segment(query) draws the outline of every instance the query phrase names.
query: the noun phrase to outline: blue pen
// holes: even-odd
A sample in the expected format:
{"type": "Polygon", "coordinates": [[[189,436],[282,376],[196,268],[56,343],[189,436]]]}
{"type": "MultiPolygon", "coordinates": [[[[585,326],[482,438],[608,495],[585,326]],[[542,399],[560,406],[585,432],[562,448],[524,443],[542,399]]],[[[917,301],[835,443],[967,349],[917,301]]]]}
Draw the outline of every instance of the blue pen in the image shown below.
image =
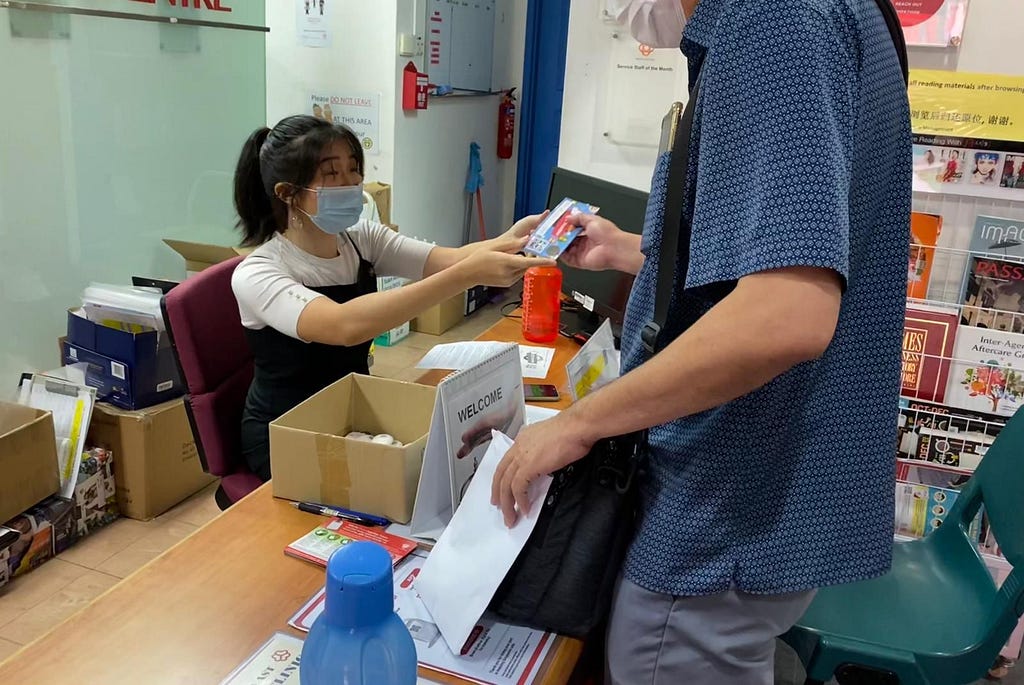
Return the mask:
{"type": "Polygon", "coordinates": [[[376,526],[388,526],[392,522],[386,518],[377,516],[370,514],[313,502],[293,502],[292,505],[303,511],[325,516],[332,516],[352,521],[363,525],[376,526]]]}

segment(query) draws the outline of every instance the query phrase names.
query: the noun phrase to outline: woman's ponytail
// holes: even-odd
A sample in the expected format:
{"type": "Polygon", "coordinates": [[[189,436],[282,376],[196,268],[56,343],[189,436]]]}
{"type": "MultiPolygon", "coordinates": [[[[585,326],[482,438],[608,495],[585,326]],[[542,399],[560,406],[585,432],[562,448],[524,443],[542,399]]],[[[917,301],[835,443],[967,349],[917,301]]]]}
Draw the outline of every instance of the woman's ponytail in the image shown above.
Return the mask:
{"type": "Polygon", "coordinates": [[[238,226],[243,232],[242,246],[257,246],[269,240],[277,230],[273,204],[273,200],[268,193],[262,177],[260,165],[260,153],[271,129],[264,127],[253,132],[243,146],[236,168],[234,183],[234,204],[239,217],[238,226]]]}

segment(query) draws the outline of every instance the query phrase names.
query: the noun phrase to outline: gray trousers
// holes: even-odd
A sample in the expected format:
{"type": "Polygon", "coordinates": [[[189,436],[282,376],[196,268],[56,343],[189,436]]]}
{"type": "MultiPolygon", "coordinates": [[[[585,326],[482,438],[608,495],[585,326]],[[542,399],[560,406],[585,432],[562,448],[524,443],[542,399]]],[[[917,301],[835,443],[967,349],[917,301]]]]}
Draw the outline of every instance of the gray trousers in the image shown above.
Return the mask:
{"type": "Polygon", "coordinates": [[[708,596],[678,597],[650,592],[621,577],[615,592],[607,642],[606,685],[773,685],[775,638],[788,630],[801,617],[813,598],[815,591],[778,595],[752,595],[734,591],[708,596]]]}

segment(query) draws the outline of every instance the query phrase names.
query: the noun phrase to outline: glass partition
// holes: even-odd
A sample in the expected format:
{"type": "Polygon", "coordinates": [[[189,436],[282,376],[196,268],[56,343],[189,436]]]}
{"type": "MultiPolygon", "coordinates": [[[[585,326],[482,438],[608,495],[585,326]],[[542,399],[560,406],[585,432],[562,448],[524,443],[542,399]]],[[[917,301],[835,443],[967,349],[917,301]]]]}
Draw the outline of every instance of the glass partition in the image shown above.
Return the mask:
{"type": "Polygon", "coordinates": [[[237,244],[231,198],[231,176],[242,142],[253,129],[265,123],[265,45],[264,0],[80,0],[81,9],[68,2],[17,3],[30,9],[0,9],[0,235],[0,384],[13,388],[21,371],[52,368],[58,364],[57,339],[66,329],[66,310],[79,304],[81,290],[91,281],[129,283],[132,275],[180,279],[184,276],[184,260],[161,242],[166,237],[220,244],[237,244]]]}

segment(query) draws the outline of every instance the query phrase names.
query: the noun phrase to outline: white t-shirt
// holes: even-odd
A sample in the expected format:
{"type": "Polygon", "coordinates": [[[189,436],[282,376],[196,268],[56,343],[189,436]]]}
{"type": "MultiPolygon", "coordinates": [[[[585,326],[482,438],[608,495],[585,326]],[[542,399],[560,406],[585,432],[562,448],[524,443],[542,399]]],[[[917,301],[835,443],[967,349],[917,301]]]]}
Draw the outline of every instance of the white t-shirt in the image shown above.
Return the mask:
{"type": "MultiPolygon", "coordinates": [[[[280,234],[275,234],[273,238],[257,248],[240,263],[232,276],[232,288],[238,303],[243,327],[258,330],[268,326],[297,339],[297,324],[300,314],[308,303],[321,295],[310,288],[351,284],[357,281],[359,258],[348,239],[343,235],[338,236],[339,256],[329,259],[321,258],[304,251],[280,234]]],[[[422,279],[426,260],[433,246],[401,235],[382,224],[362,220],[347,231],[364,259],[372,263],[379,276],[397,276],[413,280],[422,279]]]]}

